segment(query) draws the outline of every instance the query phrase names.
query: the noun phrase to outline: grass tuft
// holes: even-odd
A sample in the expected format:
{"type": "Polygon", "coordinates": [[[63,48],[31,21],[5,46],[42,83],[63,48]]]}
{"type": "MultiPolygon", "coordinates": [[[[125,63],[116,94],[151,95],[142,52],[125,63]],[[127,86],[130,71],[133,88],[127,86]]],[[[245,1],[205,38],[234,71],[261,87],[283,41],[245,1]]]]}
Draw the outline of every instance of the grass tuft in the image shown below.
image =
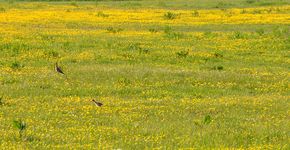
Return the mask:
{"type": "Polygon", "coordinates": [[[19,137],[22,138],[24,130],[28,127],[27,126],[25,122],[21,120],[15,120],[13,121],[13,125],[17,130],[18,128],[19,133],[19,137]]]}
{"type": "Polygon", "coordinates": [[[172,20],[177,18],[179,15],[175,13],[171,12],[168,12],[164,14],[164,18],[168,20],[172,20]]]}
{"type": "Polygon", "coordinates": [[[203,123],[207,125],[211,123],[212,121],[212,120],[210,115],[206,115],[204,118],[204,119],[203,123]]]}
{"type": "Polygon", "coordinates": [[[20,69],[24,67],[24,65],[17,61],[16,61],[12,62],[12,64],[10,66],[10,68],[14,69],[17,70],[15,69],[20,69]]]}
{"type": "Polygon", "coordinates": [[[181,50],[183,51],[176,52],[176,55],[180,58],[184,58],[188,56],[189,54],[189,50],[181,50]]]}

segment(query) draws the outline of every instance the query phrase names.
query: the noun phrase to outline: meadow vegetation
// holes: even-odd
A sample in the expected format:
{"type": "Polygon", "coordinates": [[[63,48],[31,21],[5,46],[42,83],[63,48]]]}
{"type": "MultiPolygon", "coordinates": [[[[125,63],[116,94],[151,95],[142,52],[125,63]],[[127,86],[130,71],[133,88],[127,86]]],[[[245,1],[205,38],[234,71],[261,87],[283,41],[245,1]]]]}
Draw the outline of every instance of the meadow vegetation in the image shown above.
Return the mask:
{"type": "Polygon", "coordinates": [[[171,2],[161,0],[157,1],[110,1],[84,2],[76,1],[70,2],[44,1],[40,2],[16,1],[0,1],[0,149],[67,149],[68,147],[78,149],[166,149],[193,148],[197,149],[214,148],[277,149],[289,149],[289,134],[290,128],[289,115],[289,94],[290,4],[288,0],[238,0],[234,1],[228,0],[175,0],[171,2]],[[58,61],[67,77],[56,73],[53,66],[58,61]],[[95,99],[105,104],[101,107],[96,107],[90,100],[95,99]]]}

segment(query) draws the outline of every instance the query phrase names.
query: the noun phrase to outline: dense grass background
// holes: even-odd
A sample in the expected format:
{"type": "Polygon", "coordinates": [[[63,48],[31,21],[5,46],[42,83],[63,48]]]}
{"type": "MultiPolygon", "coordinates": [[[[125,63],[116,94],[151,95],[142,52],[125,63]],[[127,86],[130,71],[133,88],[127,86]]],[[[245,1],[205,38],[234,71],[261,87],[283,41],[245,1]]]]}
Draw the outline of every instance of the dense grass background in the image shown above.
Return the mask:
{"type": "MultiPolygon", "coordinates": [[[[191,25],[158,23],[90,24],[86,22],[67,22],[60,20],[51,20],[50,24],[17,21],[8,24],[5,20],[0,20],[1,35],[0,40],[0,98],[3,94],[0,103],[0,148],[57,149],[72,147],[78,149],[112,149],[116,148],[131,149],[159,148],[164,149],[191,148],[242,148],[289,149],[289,50],[290,46],[289,31],[289,24],[217,24],[191,25]],[[23,137],[19,138],[17,130],[12,123],[16,119],[23,119],[28,125],[23,137]],[[53,67],[57,60],[67,74],[67,78],[56,73],[53,67]],[[91,102],[93,98],[104,103],[102,108],[95,107],[91,102]]],[[[218,5],[225,7],[246,7],[261,6],[262,2],[272,5],[289,4],[289,1],[218,1],[208,0],[203,2],[195,0],[196,4],[189,1],[150,1],[100,2],[96,5],[91,3],[38,3],[29,6],[19,2],[9,3],[1,3],[2,13],[10,14],[30,10],[44,10],[54,7],[74,13],[81,12],[94,13],[99,17],[106,17],[106,13],[101,14],[99,10],[113,9],[143,8],[186,9],[192,8],[221,9],[218,5]],[[93,4],[97,10],[86,9],[93,4]],[[70,9],[63,6],[72,6],[76,8],[70,9]]],[[[288,10],[277,13],[289,14],[288,10]]]]}

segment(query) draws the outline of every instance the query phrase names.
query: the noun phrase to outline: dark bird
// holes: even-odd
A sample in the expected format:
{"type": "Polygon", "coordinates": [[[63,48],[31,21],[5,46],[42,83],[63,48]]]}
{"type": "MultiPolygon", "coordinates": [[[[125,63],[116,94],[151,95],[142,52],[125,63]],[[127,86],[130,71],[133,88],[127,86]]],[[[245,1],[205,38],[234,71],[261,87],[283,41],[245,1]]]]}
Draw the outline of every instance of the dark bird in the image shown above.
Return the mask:
{"type": "Polygon", "coordinates": [[[94,102],[96,106],[101,107],[103,104],[99,102],[98,102],[93,99],[92,102],[94,102]]]}
{"type": "Polygon", "coordinates": [[[57,61],[55,64],[55,70],[59,73],[64,74],[64,72],[62,70],[60,66],[59,68],[57,61]]]}

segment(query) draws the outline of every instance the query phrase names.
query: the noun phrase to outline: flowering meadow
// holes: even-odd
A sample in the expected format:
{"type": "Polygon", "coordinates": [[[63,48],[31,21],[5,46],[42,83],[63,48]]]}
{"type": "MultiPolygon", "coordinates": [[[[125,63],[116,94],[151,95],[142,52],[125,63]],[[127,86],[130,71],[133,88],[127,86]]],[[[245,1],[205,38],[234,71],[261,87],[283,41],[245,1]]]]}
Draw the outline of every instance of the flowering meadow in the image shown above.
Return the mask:
{"type": "Polygon", "coordinates": [[[0,149],[289,149],[290,121],[289,67],[290,63],[290,2],[286,0],[261,2],[256,0],[239,0],[232,2],[227,0],[218,3],[213,0],[207,0],[203,3],[198,0],[192,0],[192,4],[181,0],[174,0],[174,2],[161,1],[127,1],[117,2],[111,1],[89,2],[44,2],[0,1],[0,145],[0,149]],[[53,67],[57,61],[65,75],[57,73],[53,67]],[[104,103],[101,107],[95,105],[91,99],[104,103]],[[195,1],[200,3],[191,6],[195,1]]]}

